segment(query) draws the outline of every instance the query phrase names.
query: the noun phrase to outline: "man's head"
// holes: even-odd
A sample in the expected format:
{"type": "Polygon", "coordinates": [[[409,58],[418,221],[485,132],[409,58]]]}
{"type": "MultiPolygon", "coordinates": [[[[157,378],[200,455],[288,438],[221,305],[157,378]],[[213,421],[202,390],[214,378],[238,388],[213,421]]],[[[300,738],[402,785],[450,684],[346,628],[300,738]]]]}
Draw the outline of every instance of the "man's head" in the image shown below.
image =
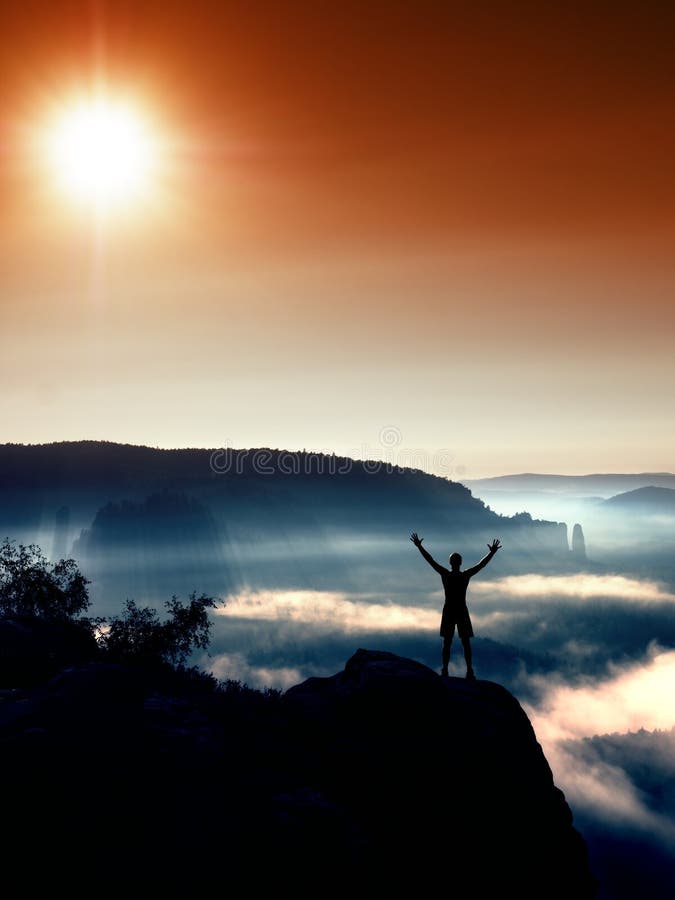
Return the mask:
{"type": "Polygon", "coordinates": [[[453,570],[459,570],[462,563],[462,555],[454,551],[449,558],[450,565],[453,570]]]}

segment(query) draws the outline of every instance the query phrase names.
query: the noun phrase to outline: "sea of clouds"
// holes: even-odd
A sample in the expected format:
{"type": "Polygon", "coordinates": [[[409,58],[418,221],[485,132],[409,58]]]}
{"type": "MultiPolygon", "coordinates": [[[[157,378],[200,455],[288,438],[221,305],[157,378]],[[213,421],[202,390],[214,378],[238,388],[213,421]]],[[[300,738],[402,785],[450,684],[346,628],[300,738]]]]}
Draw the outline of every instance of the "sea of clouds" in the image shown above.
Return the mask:
{"type": "MultiPolygon", "coordinates": [[[[658,756],[663,779],[673,779],[675,750],[675,707],[671,685],[675,684],[675,595],[668,584],[627,575],[583,573],[568,575],[525,574],[492,579],[478,576],[470,586],[469,604],[476,637],[473,651],[478,677],[501,682],[518,697],[530,717],[559,787],[563,790],[591,847],[591,858],[602,882],[601,897],[626,897],[649,881],[651,897],[672,896],[671,872],[675,870],[675,791],[650,778],[658,756]],[[617,853],[625,861],[625,872],[617,862],[617,853]],[[640,872],[641,859],[649,871],[640,872]]],[[[201,662],[220,678],[234,678],[254,686],[284,689],[306,677],[336,673],[358,647],[385,649],[418,659],[436,669],[440,666],[439,622],[443,596],[439,590],[416,595],[408,603],[398,594],[303,590],[245,590],[229,595],[216,618],[211,654],[201,662]]],[[[451,674],[463,675],[461,648],[455,643],[451,674]]]]}

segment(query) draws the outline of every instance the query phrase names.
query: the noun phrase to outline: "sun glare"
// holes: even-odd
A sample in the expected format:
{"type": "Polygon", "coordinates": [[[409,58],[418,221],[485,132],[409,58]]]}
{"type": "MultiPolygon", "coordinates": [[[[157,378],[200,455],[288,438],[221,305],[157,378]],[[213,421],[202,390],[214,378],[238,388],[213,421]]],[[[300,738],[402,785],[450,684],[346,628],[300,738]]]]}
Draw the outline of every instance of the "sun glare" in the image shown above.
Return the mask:
{"type": "Polygon", "coordinates": [[[148,188],[155,156],[153,142],[143,118],[129,105],[106,98],[96,98],[76,103],[58,116],[48,131],[48,156],[58,184],[69,193],[79,199],[98,207],[118,206],[136,198],[148,188]]]}

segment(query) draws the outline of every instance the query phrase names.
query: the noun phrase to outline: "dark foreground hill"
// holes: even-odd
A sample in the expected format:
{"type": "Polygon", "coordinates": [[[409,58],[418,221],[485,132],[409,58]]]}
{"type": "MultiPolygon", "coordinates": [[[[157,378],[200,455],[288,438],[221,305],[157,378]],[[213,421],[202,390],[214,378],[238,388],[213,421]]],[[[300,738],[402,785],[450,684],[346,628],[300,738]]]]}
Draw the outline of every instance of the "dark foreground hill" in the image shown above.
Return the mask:
{"type": "Polygon", "coordinates": [[[0,701],[0,754],[3,774],[3,883],[10,896],[33,896],[47,882],[51,893],[91,897],[124,890],[125,896],[197,896],[197,891],[272,890],[279,896],[343,892],[352,897],[399,895],[429,897],[441,890],[479,897],[498,890],[500,896],[590,898],[595,894],[583,843],[522,707],[504,688],[490,682],[443,679],[419,663],[387,653],[359,650],[337,676],[311,679],[281,695],[258,693],[232,684],[225,690],[205,689],[204,680],[166,672],[162,675],[97,662],[65,670],[48,682],[28,690],[5,690],[0,701]]]}
{"type": "Polygon", "coordinates": [[[498,536],[509,550],[499,560],[495,573],[578,571],[585,561],[570,551],[567,523],[534,520],[525,511],[513,516],[499,516],[461,484],[417,469],[330,455],[259,448],[225,451],[199,449],[167,450],[101,442],[85,441],[38,445],[0,445],[0,535],[27,544],[37,542],[52,560],[73,555],[91,580],[99,611],[107,611],[121,595],[155,600],[173,591],[182,593],[196,588],[219,596],[244,589],[362,590],[361,581],[390,583],[407,593],[415,584],[404,584],[409,567],[407,536],[416,528],[427,540],[428,547],[447,556],[455,549],[468,559],[480,559],[487,542],[498,536]]]}

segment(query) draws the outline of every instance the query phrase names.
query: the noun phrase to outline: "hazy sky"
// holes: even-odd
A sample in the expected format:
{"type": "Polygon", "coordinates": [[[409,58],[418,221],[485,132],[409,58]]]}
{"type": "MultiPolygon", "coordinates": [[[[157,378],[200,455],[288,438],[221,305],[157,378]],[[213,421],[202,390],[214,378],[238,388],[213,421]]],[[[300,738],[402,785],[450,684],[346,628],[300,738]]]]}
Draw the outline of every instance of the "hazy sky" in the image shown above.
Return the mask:
{"type": "Polygon", "coordinates": [[[269,446],[379,455],[385,442],[443,474],[467,477],[518,471],[636,471],[673,469],[674,326],[675,136],[675,12],[658,3],[271,2],[100,2],[4,0],[0,11],[1,207],[0,442],[98,438],[166,446],[269,446]],[[136,101],[162,148],[152,192],[102,221],[56,189],[38,149],[44,121],[94,84],[136,101]]]}

